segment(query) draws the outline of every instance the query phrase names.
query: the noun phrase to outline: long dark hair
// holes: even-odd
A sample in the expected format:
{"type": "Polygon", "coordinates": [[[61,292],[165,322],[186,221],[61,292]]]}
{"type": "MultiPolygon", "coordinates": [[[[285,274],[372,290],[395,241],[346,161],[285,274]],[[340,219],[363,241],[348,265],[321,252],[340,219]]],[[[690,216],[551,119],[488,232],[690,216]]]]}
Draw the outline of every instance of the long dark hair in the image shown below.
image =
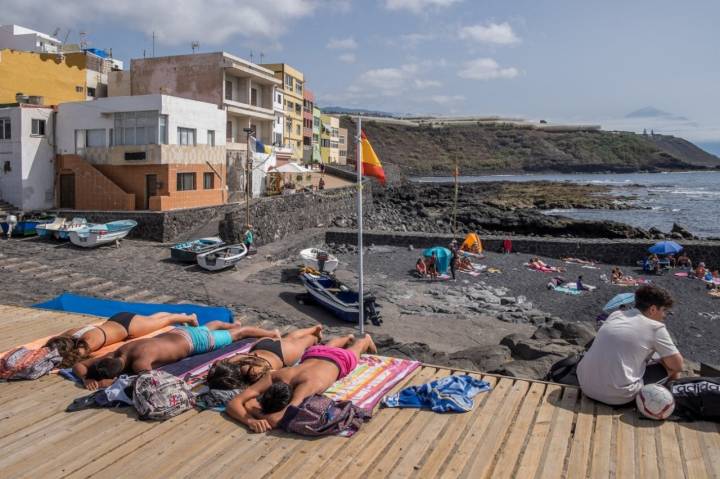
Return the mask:
{"type": "Polygon", "coordinates": [[[76,363],[89,358],[90,348],[87,342],[83,339],[64,336],[57,336],[48,340],[45,346],[51,349],[56,349],[62,358],[62,361],[59,366],[61,368],[69,368],[75,365],[76,363]]]}
{"type": "Polygon", "coordinates": [[[242,355],[241,359],[226,359],[215,362],[208,371],[207,380],[208,387],[212,389],[221,389],[225,390],[238,389],[243,389],[255,383],[265,375],[272,370],[270,363],[263,358],[252,355],[242,355]],[[253,372],[255,368],[259,368],[260,372],[253,372]],[[247,369],[243,373],[243,367],[247,369]]]}

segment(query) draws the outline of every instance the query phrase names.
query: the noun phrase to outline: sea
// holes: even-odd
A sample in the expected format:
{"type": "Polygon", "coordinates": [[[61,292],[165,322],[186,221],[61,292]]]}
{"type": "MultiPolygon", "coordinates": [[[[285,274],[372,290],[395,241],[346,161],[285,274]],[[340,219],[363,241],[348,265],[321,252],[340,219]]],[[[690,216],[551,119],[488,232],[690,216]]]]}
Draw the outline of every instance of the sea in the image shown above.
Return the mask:
{"type": "MultiPolygon", "coordinates": [[[[551,181],[605,185],[609,186],[613,194],[619,197],[631,195],[637,198],[630,202],[638,209],[618,210],[584,209],[559,209],[546,211],[546,214],[564,216],[578,219],[601,220],[611,220],[646,229],[653,227],[669,233],[674,223],[681,224],[698,237],[720,237],[720,171],[694,171],[689,172],[638,173],[618,174],[539,174],[472,176],[462,176],[457,179],[462,183],[490,181],[551,181]]],[[[412,181],[445,183],[454,181],[453,177],[416,177],[412,181]]]]}

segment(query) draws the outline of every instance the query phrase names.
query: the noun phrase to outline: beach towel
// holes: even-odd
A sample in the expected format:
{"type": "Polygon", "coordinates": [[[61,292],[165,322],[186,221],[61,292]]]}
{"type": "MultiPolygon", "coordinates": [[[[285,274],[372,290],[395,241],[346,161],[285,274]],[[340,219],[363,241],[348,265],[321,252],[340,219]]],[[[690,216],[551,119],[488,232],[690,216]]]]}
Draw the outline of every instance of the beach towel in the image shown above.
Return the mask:
{"type": "Polygon", "coordinates": [[[255,338],[246,338],[214,351],[185,358],[177,362],[160,367],[159,369],[180,378],[183,378],[187,384],[194,388],[204,383],[210,368],[214,362],[231,357],[235,355],[249,352],[250,348],[258,340],[255,338]]]}
{"type": "Polygon", "coordinates": [[[467,412],[472,410],[474,403],[473,399],[478,393],[490,391],[491,387],[489,383],[468,375],[451,375],[422,385],[408,387],[396,394],[384,397],[382,404],[387,407],[414,408],[428,408],[435,412],[467,412]]]}
{"type": "Polygon", "coordinates": [[[677,277],[682,277],[686,278],[690,275],[689,274],[688,272],[677,272],[673,275],[677,277]]]}
{"type": "Polygon", "coordinates": [[[63,294],[49,301],[33,305],[34,308],[80,313],[104,317],[109,317],[120,312],[129,312],[141,315],[150,315],[160,312],[165,312],[183,314],[196,314],[200,326],[208,322],[216,320],[232,323],[234,314],[227,308],[206,306],[190,304],[165,304],[128,302],[97,298],[67,293],[63,294]]]}
{"type": "MultiPolygon", "coordinates": [[[[580,290],[578,290],[576,282],[568,282],[562,285],[565,289],[566,288],[580,292],[583,292],[580,290]]],[[[596,286],[589,285],[587,284],[583,284],[588,291],[596,290],[596,286]]]]}
{"type": "Polygon", "coordinates": [[[324,394],[331,399],[338,401],[350,401],[357,406],[368,409],[374,408],[382,398],[386,394],[397,384],[411,374],[420,366],[420,362],[411,360],[371,355],[362,355],[357,367],[348,375],[342,379],[335,382],[324,394]]]}
{"type": "Polygon", "coordinates": [[[576,290],[578,289],[571,289],[567,287],[561,286],[556,286],[552,288],[554,291],[566,294],[573,295],[581,295],[582,293],[583,292],[576,290]]]}

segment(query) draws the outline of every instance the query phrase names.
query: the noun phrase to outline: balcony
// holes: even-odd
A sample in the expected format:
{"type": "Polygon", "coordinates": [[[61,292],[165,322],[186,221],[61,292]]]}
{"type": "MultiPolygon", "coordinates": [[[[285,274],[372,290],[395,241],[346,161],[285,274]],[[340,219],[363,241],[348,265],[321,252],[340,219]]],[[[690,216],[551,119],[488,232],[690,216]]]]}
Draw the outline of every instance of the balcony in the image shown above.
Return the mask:
{"type": "Polygon", "coordinates": [[[96,165],[121,166],[179,164],[195,164],[220,163],[224,161],[226,149],[225,145],[220,146],[198,145],[165,145],[151,144],[149,145],[129,145],[105,147],[86,148],[82,156],[88,163],[96,165]]]}

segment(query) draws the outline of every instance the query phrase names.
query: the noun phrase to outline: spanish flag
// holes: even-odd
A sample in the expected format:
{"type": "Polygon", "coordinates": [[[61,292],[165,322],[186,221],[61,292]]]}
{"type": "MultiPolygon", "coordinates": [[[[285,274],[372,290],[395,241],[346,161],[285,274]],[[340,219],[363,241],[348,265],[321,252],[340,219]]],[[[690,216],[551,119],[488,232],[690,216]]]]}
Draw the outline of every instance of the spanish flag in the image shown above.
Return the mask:
{"type": "Polygon", "coordinates": [[[362,176],[371,176],[377,178],[381,184],[385,185],[385,174],[381,163],[372,146],[366,136],[364,130],[361,133],[362,171],[362,176]]]}

